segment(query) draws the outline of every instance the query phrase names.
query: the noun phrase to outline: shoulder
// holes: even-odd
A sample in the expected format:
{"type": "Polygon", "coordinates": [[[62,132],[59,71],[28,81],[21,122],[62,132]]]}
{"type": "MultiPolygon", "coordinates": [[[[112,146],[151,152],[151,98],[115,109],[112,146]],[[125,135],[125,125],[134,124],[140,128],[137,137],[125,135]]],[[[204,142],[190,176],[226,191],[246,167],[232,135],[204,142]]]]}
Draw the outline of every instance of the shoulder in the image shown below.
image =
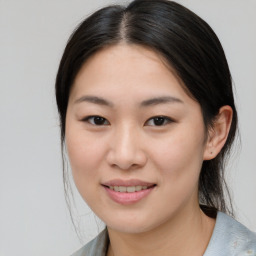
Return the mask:
{"type": "Polygon", "coordinates": [[[251,231],[243,225],[231,217],[221,212],[218,212],[215,227],[209,244],[204,256],[216,256],[214,255],[223,256],[230,255],[234,256],[251,255],[253,256],[256,255],[256,233],[251,231]]]}
{"type": "Polygon", "coordinates": [[[106,229],[104,229],[99,235],[73,254],[70,256],[105,256],[108,247],[109,241],[108,234],[106,229]]]}

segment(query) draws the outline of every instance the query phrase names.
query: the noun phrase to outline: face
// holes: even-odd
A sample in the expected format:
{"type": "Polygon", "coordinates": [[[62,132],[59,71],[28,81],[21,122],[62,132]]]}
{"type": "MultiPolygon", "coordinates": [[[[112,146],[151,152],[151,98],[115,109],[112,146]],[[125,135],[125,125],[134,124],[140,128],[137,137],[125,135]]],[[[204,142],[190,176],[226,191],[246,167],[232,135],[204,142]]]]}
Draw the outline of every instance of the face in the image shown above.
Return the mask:
{"type": "Polygon", "coordinates": [[[200,105],[188,96],[183,89],[181,83],[155,52],[141,46],[121,44],[103,49],[91,57],[82,67],[76,78],[71,91],[68,106],[66,120],[66,143],[74,180],[80,194],[90,207],[106,224],[110,228],[123,232],[135,233],[149,231],[175,219],[179,214],[193,210],[198,207],[198,179],[205,152],[205,130],[200,105]]]}

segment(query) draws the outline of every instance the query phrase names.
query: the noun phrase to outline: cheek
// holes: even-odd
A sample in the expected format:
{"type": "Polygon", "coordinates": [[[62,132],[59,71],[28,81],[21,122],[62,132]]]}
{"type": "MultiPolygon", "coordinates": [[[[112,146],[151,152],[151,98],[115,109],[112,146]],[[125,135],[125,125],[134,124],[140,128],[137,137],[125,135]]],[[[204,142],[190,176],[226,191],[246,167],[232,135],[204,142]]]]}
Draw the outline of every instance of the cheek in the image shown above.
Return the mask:
{"type": "Polygon", "coordinates": [[[96,184],[100,184],[100,179],[98,170],[103,168],[100,168],[100,159],[102,159],[102,150],[101,152],[102,145],[95,143],[100,140],[95,140],[90,136],[85,136],[84,131],[80,132],[78,131],[70,133],[68,130],[66,133],[66,142],[68,154],[72,172],[74,182],[81,196],[84,200],[90,207],[94,205],[95,200],[99,200],[97,197],[98,193],[96,184]]]}
{"type": "Polygon", "coordinates": [[[194,128],[194,133],[192,133],[193,129],[189,129],[185,126],[184,128],[182,127],[156,145],[151,148],[156,149],[151,154],[159,170],[163,171],[163,176],[169,175],[167,176],[177,177],[175,178],[177,181],[177,178],[183,176],[188,178],[195,175],[198,176],[200,171],[203,159],[204,140],[203,131],[194,128]]]}
{"type": "Polygon", "coordinates": [[[82,130],[76,129],[72,129],[71,128],[66,130],[66,142],[67,150],[71,167],[74,180],[78,188],[82,183],[86,182],[88,185],[88,181],[95,178],[97,174],[96,170],[99,169],[99,165],[102,154],[103,149],[101,140],[96,140],[91,136],[87,134],[82,130]]]}
{"type": "MultiPolygon", "coordinates": [[[[198,183],[202,162],[202,156],[203,142],[200,136],[199,137],[195,134],[180,132],[160,143],[151,158],[154,159],[154,165],[159,173],[159,188],[163,196],[162,198],[166,198],[168,202],[172,202],[168,209],[173,212],[183,205],[185,205],[192,197],[194,202],[198,198],[198,183]]],[[[159,204],[164,203],[166,206],[166,200],[163,202],[159,202],[159,204]]]]}

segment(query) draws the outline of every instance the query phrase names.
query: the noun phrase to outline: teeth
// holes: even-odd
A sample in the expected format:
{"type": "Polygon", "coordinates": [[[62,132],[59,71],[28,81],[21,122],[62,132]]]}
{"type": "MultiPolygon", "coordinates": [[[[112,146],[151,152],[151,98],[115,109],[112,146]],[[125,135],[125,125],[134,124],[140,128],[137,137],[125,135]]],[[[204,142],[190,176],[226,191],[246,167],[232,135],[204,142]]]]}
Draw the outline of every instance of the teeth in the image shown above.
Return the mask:
{"type": "MultiPolygon", "coordinates": [[[[135,186],[131,187],[127,187],[127,191],[128,193],[135,192],[136,188],[135,186]]],[[[122,192],[121,190],[120,192],[122,192]]]]}
{"type": "Polygon", "coordinates": [[[137,185],[139,186],[127,186],[129,187],[121,186],[111,186],[109,187],[110,189],[115,191],[118,192],[127,193],[125,192],[130,193],[137,191],[135,192],[139,191],[144,190],[148,188],[147,186],[143,186],[137,185]]]}
{"type": "Polygon", "coordinates": [[[142,186],[136,186],[135,189],[137,191],[141,191],[142,190],[142,186]]]}
{"type": "Polygon", "coordinates": [[[126,192],[126,187],[122,186],[119,186],[119,192],[126,192]]]}

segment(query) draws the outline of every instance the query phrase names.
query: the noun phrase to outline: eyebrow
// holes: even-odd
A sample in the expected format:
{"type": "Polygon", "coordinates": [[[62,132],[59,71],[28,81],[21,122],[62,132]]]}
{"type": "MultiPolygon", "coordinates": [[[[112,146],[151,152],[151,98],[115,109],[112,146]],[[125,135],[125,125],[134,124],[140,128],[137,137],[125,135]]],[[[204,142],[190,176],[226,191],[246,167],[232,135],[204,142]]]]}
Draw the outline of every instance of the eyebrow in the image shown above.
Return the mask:
{"type": "Polygon", "coordinates": [[[94,96],[83,96],[81,97],[75,101],[75,103],[88,102],[100,105],[112,107],[114,106],[114,104],[108,101],[107,100],[100,97],[94,96]]]}
{"type": "Polygon", "coordinates": [[[183,101],[175,97],[169,96],[161,96],[163,97],[158,97],[150,99],[144,101],[140,104],[143,108],[144,107],[155,105],[169,103],[184,103],[183,101]]]}
{"type": "MultiPolygon", "coordinates": [[[[145,107],[162,104],[171,103],[184,103],[183,101],[178,98],[171,96],[162,96],[158,97],[152,98],[142,101],[140,104],[141,107],[145,107]]],[[[75,102],[76,103],[88,102],[96,104],[110,107],[114,107],[114,104],[111,102],[103,98],[96,96],[91,96],[87,95],[89,96],[83,96],[77,99],[75,102]]]]}

